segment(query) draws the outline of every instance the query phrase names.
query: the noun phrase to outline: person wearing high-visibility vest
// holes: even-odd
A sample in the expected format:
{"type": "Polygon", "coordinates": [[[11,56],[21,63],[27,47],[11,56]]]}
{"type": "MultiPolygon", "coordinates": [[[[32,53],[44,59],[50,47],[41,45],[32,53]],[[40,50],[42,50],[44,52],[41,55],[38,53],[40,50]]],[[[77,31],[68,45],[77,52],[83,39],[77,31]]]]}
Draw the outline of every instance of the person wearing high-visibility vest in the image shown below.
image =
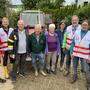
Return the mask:
{"type": "Polygon", "coordinates": [[[3,60],[4,72],[6,78],[10,78],[9,77],[7,66],[9,54],[9,49],[10,51],[11,47],[8,47],[8,39],[10,35],[13,30],[13,29],[9,27],[9,21],[7,17],[3,17],[2,20],[2,27],[0,29],[0,37],[2,42],[0,48],[0,50],[4,52],[3,60]]]}
{"type": "Polygon", "coordinates": [[[74,36],[75,32],[81,29],[81,25],[77,24],[79,23],[79,19],[78,16],[74,15],[73,17],[72,15],[72,25],[68,26],[64,35],[63,46],[62,45],[63,50],[67,52],[66,65],[66,72],[64,74],[65,76],[69,75],[70,71],[71,55],[70,57],[70,47],[74,36]]]}
{"type": "MultiPolygon", "coordinates": [[[[0,51],[0,83],[5,83],[6,81],[3,74],[4,74],[3,63],[3,57],[4,53],[1,49],[0,51]]],[[[0,37],[0,47],[2,43],[2,42],[0,37]]]]}
{"type": "Polygon", "coordinates": [[[85,72],[89,71],[89,67],[90,68],[88,64],[86,63],[89,62],[90,62],[90,37],[89,39],[90,35],[90,31],[87,29],[89,28],[88,21],[83,21],[82,25],[82,29],[77,31],[75,34],[74,39],[73,37],[73,41],[70,48],[71,48],[71,51],[70,51],[73,62],[73,66],[74,72],[73,79],[72,77],[71,83],[73,83],[77,81],[77,69],[79,60],[81,60],[83,63],[84,68],[83,68],[85,72]]]}

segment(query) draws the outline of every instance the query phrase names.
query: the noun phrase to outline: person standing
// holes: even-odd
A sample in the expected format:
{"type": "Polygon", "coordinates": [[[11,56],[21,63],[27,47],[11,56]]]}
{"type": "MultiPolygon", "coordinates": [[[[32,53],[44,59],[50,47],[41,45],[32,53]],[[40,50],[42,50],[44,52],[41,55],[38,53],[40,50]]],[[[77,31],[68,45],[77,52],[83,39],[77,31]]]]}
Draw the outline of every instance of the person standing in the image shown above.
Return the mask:
{"type": "Polygon", "coordinates": [[[74,35],[76,31],[81,29],[81,25],[79,25],[79,20],[78,16],[74,15],[73,17],[72,15],[72,25],[68,26],[65,33],[63,43],[63,51],[65,51],[66,49],[67,53],[66,56],[67,54],[66,61],[66,71],[64,75],[66,76],[69,75],[70,71],[71,57],[70,52],[70,48],[74,35]]]}
{"type": "Polygon", "coordinates": [[[84,21],[82,22],[82,26],[81,30],[76,31],[75,35],[73,39],[73,41],[70,48],[72,49],[70,49],[72,60],[73,58],[73,65],[74,73],[73,77],[71,81],[71,83],[73,83],[77,81],[77,69],[79,60],[81,60],[81,61],[83,64],[84,68],[83,68],[86,74],[90,69],[89,64],[86,62],[90,62],[90,37],[89,39],[90,35],[90,31],[88,30],[89,26],[88,21],[84,21]]]}
{"type": "Polygon", "coordinates": [[[50,73],[56,74],[56,63],[57,55],[61,54],[60,53],[60,44],[58,36],[55,32],[55,24],[50,24],[49,27],[49,29],[47,33],[46,34],[46,65],[47,73],[52,74],[50,73]]]}
{"type": "MultiPolygon", "coordinates": [[[[3,59],[4,53],[1,49],[0,51],[0,83],[5,83],[6,81],[3,74],[3,59]]],[[[1,38],[0,37],[0,47],[2,44],[1,38]]]]}
{"type": "Polygon", "coordinates": [[[19,68],[19,75],[25,77],[26,72],[25,74],[26,70],[25,67],[26,69],[26,56],[28,52],[28,33],[26,29],[24,29],[24,21],[23,20],[19,20],[18,23],[18,28],[15,29],[11,34],[8,41],[9,45],[13,45],[13,53],[15,56],[15,61],[13,65],[13,69],[11,73],[12,81],[16,81],[17,79],[17,72],[19,68]]]}
{"type": "Polygon", "coordinates": [[[41,25],[37,24],[35,26],[35,31],[34,29],[35,32],[29,36],[29,49],[31,50],[29,50],[31,53],[32,60],[32,64],[34,68],[35,72],[35,76],[38,76],[38,66],[40,70],[40,73],[44,76],[46,76],[45,72],[42,70],[44,70],[45,58],[45,54],[46,42],[46,38],[43,32],[42,33],[41,25]],[[37,58],[39,62],[39,66],[37,63],[37,58]]]}
{"type": "MultiPolygon", "coordinates": [[[[59,30],[58,28],[55,32],[57,33],[59,39],[61,50],[61,55],[60,60],[61,58],[60,63],[60,70],[62,70],[62,68],[64,61],[65,56],[65,52],[63,52],[63,50],[62,46],[64,37],[65,31],[65,25],[66,27],[65,22],[61,22],[59,25],[59,30]]],[[[58,56],[57,59],[59,58],[58,56]]]]}
{"type": "Polygon", "coordinates": [[[8,46],[8,39],[13,30],[13,29],[9,27],[9,21],[7,17],[3,17],[2,20],[2,25],[0,29],[0,37],[2,42],[0,47],[0,51],[1,49],[4,53],[3,59],[4,73],[6,78],[9,78],[9,73],[7,67],[9,54],[9,50],[10,48],[8,46]]]}

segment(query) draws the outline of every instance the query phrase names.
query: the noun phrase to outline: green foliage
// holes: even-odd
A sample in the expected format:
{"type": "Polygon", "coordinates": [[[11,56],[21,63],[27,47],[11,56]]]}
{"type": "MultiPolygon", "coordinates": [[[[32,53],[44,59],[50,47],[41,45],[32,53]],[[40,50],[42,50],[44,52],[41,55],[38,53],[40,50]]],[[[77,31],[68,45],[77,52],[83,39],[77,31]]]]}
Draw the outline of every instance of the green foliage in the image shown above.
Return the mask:
{"type": "Polygon", "coordinates": [[[65,1],[63,0],[54,0],[56,1],[52,0],[21,0],[24,6],[25,10],[26,10],[30,9],[28,10],[34,9],[49,9],[60,8],[61,7],[63,2],[65,1]]]}
{"type": "Polygon", "coordinates": [[[0,0],[0,18],[4,17],[5,15],[6,17],[6,13],[9,3],[7,0],[0,0]]]}
{"type": "Polygon", "coordinates": [[[80,20],[81,21],[85,19],[89,19],[90,21],[90,4],[88,5],[83,7],[74,12],[74,14],[78,15],[79,16],[80,20]]]}
{"type": "Polygon", "coordinates": [[[52,14],[52,17],[53,21],[57,23],[63,20],[64,19],[68,22],[66,23],[70,22],[71,19],[70,18],[77,9],[78,11],[78,7],[75,5],[71,5],[73,6],[68,6],[55,9],[50,9],[46,8],[42,9],[41,10],[46,13],[52,14]]]}
{"type": "Polygon", "coordinates": [[[20,12],[15,13],[17,12],[11,12],[13,13],[9,16],[10,24],[11,27],[16,28],[17,24],[19,18],[20,12]]]}
{"type": "Polygon", "coordinates": [[[54,4],[55,3],[51,2],[51,0],[43,0],[39,1],[36,7],[38,8],[36,9],[54,9],[55,7],[54,8],[54,4]]]}
{"type": "Polygon", "coordinates": [[[24,6],[25,10],[37,9],[36,8],[36,7],[41,0],[21,0],[24,6]]]}
{"type": "Polygon", "coordinates": [[[55,7],[55,8],[59,8],[63,6],[63,2],[66,0],[55,0],[55,5],[54,3],[55,7]]]}
{"type": "MultiPolygon", "coordinates": [[[[82,20],[87,18],[90,19],[90,4],[86,6],[78,6],[77,8],[77,5],[66,6],[62,6],[62,2],[63,4],[64,0],[22,0],[23,6],[24,4],[24,9],[26,10],[30,10],[34,9],[38,10],[39,9],[45,13],[47,14],[47,13],[52,15],[53,22],[57,23],[63,20],[65,20],[68,25],[71,23],[71,19],[72,15],[78,15],[80,19],[81,22],[82,20]]],[[[17,16],[17,14],[13,15],[14,17],[13,16],[12,19],[14,19],[16,21],[18,20],[16,20],[17,16]],[[15,19],[14,16],[15,17],[16,17],[15,19]]]]}

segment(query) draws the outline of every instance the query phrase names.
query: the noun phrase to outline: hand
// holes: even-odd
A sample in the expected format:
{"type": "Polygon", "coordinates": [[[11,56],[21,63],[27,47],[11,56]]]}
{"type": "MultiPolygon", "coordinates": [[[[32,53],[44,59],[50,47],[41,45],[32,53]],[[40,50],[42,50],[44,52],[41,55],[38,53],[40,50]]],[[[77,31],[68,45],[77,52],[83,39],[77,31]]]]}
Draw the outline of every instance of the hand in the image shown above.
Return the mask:
{"type": "Polygon", "coordinates": [[[63,52],[67,51],[66,50],[66,48],[63,48],[63,52]]]}
{"type": "Polygon", "coordinates": [[[71,58],[72,61],[74,57],[74,56],[72,53],[71,58]]]}
{"type": "Polygon", "coordinates": [[[90,64],[90,60],[86,60],[87,63],[90,64]]]}

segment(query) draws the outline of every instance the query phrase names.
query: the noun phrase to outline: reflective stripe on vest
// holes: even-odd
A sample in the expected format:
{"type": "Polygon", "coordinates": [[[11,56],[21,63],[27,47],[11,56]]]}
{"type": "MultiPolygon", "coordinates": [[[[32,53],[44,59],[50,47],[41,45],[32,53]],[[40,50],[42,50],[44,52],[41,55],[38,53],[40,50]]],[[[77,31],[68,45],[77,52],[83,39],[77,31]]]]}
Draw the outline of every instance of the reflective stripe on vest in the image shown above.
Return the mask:
{"type": "Polygon", "coordinates": [[[77,26],[76,30],[73,34],[72,28],[73,30],[72,26],[73,25],[67,27],[67,29],[66,34],[67,32],[66,44],[66,48],[69,49],[71,45],[73,38],[75,35],[76,31],[81,29],[81,26],[79,24],[78,27],[77,26]]]}
{"type": "MultiPolygon", "coordinates": [[[[81,38],[78,38],[78,40],[75,40],[75,46],[73,50],[73,55],[79,57],[84,58],[90,60],[90,50],[89,46],[90,42],[89,35],[90,37],[90,32],[87,32],[87,33],[81,41],[81,38]]],[[[81,35],[80,31],[82,30],[80,30],[76,36],[77,37],[79,37],[81,35]]]]}

